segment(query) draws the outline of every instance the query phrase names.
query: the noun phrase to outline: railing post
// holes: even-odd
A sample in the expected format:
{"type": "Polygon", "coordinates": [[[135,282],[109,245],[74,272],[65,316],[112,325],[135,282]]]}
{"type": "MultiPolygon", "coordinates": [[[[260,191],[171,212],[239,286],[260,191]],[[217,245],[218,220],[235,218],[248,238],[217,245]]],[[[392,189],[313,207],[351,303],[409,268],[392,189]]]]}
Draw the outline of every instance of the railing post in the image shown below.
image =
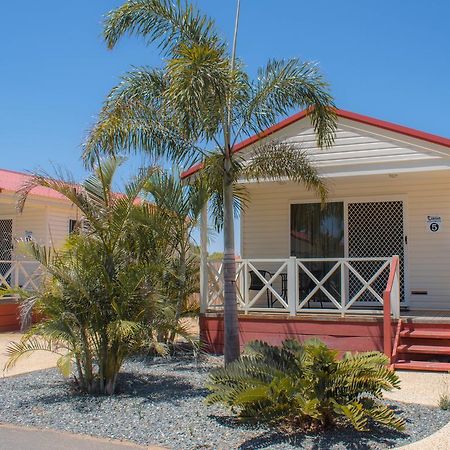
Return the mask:
{"type": "Polygon", "coordinates": [[[342,260],[340,269],[341,275],[341,316],[344,317],[345,315],[346,295],[346,285],[345,268],[345,264],[344,260],[342,260]]]}
{"type": "Polygon", "coordinates": [[[243,294],[244,298],[244,313],[248,315],[249,301],[249,290],[250,282],[249,277],[248,262],[249,261],[245,260],[243,269],[244,271],[243,275],[244,281],[244,290],[243,294]]]}
{"type": "Polygon", "coordinates": [[[296,257],[291,256],[288,261],[287,268],[287,297],[288,301],[289,313],[291,316],[295,316],[297,311],[298,287],[298,280],[297,261],[296,257]]]}
{"type": "Polygon", "coordinates": [[[15,289],[19,287],[19,266],[20,262],[17,260],[11,263],[14,264],[14,279],[13,286],[10,286],[15,289]]]}
{"type": "Polygon", "coordinates": [[[208,306],[208,265],[207,234],[208,230],[207,203],[202,209],[201,213],[200,228],[200,313],[206,313],[208,306]]]}
{"type": "Polygon", "coordinates": [[[390,294],[389,290],[383,293],[383,334],[384,352],[387,357],[391,360],[392,352],[392,330],[391,315],[390,294]]]}
{"type": "Polygon", "coordinates": [[[394,286],[395,298],[395,303],[393,306],[393,315],[395,319],[399,319],[400,317],[400,299],[401,301],[400,294],[400,260],[398,255],[394,256],[395,257],[397,261],[395,275],[395,282],[394,286]]]}

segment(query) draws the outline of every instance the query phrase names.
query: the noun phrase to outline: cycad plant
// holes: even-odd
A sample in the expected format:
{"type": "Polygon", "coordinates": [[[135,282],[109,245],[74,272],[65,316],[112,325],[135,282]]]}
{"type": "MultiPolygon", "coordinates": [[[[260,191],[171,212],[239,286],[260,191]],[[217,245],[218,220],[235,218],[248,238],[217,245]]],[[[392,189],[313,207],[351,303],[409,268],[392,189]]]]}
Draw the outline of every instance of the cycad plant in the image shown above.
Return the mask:
{"type": "Polygon", "coordinates": [[[383,354],[376,352],[345,354],[342,359],[337,359],[337,353],[318,340],[310,340],[302,344],[295,340],[285,340],[280,348],[260,341],[249,342],[241,359],[223,368],[214,369],[211,373],[208,387],[211,392],[207,398],[209,404],[220,403],[230,407],[242,420],[267,423],[295,431],[321,429],[342,423],[350,424],[359,431],[369,430],[370,422],[375,422],[400,430],[404,429],[404,421],[396,417],[393,412],[382,400],[383,390],[399,389],[399,377],[387,367],[388,360],[383,354]]]}
{"type": "MultiPolygon", "coordinates": [[[[37,312],[42,319],[28,330],[21,341],[10,345],[8,349],[10,366],[25,354],[37,350],[53,351],[61,355],[57,365],[67,375],[73,373],[79,389],[86,392],[111,394],[115,392],[117,377],[125,358],[135,351],[155,344],[155,338],[159,330],[167,328],[167,321],[164,314],[165,308],[160,299],[160,265],[165,263],[159,249],[152,249],[149,239],[140,241],[131,239],[136,233],[152,235],[155,230],[147,224],[154,208],[138,199],[154,169],[146,170],[126,185],[123,194],[114,194],[112,187],[114,176],[122,161],[115,159],[100,161],[93,174],[81,185],[53,179],[43,175],[36,174],[22,191],[22,204],[31,189],[38,185],[55,190],[72,202],[79,209],[83,222],[82,232],[71,237],[63,249],[57,250],[44,248],[35,243],[28,244],[30,253],[44,268],[47,276],[39,291],[22,293],[24,311],[37,312]],[[139,223],[135,219],[143,216],[147,217],[146,223],[139,223]]],[[[161,229],[158,234],[162,239],[161,229]]]]}
{"type": "Polygon", "coordinates": [[[326,187],[304,152],[275,140],[267,140],[264,145],[256,143],[245,161],[234,150],[235,144],[244,137],[257,133],[274,124],[295,109],[306,109],[317,137],[319,147],[329,147],[333,142],[336,123],[332,98],[317,65],[293,59],[287,60],[271,60],[258,71],[255,80],[249,77],[242,62],[235,57],[236,39],[230,52],[227,43],[217,32],[214,21],[200,12],[186,0],[130,0],[107,15],[103,35],[109,48],[113,48],[124,35],[135,35],[156,46],[164,58],[161,68],[141,67],[127,73],[109,95],[86,142],[84,156],[87,162],[95,161],[98,152],[114,153],[142,151],[154,156],[163,156],[185,166],[202,160],[205,167],[200,177],[205,178],[212,194],[217,226],[223,226],[224,238],[224,297],[225,363],[238,359],[239,348],[235,278],[236,274],[233,211],[239,179],[274,180],[285,179],[299,183],[315,191],[323,200],[326,194],[326,187]]]}

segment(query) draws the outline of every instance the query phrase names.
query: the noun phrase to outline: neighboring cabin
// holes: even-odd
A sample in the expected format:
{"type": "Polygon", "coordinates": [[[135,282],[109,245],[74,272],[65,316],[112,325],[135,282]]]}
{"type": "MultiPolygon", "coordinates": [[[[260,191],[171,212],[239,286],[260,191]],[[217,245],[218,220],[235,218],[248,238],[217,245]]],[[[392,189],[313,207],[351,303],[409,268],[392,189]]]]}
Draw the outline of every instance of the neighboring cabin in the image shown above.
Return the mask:
{"type": "MultiPolygon", "coordinates": [[[[50,247],[59,248],[73,229],[78,218],[78,212],[76,207],[61,195],[50,189],[41,187],[37,187],[32,190],[27,200],[23,211],[19,212],[17,206],[18,196],[17,192],[31,176],[27,174],[8,170],[0,169],[0,287],[28,287],[36,281],[38,267],[36,263],[28,260],[18,249],[17,241],[33,239],[37,243],[50,247]]],[[[13,329],[18,328],[17,315],[17,305],[10,299],[2,299],[0,306],[0,330],[13,329]]]]}

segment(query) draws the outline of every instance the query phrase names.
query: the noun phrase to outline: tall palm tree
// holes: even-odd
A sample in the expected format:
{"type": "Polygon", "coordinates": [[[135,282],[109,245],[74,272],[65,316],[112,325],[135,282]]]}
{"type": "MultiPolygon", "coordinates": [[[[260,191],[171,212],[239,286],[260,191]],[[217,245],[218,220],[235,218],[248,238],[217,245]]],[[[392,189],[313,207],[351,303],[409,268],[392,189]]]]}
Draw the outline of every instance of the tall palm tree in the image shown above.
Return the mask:
{"type": "Polygon", "coordinates": [[[130,0],[106,16],[103,37],[111,50],[124,35],[142,36],[149,45],[154,44],[164,58],[161,68],[140,67],[126,73],[118,85],[112,89],[86,142],[84,156],[86,161],[92,161],[98,151],[109,153],[142,151],[154,156],[165,156],[178,163],[186,165],[203,160],[205,168],[200,176],[210,187],[216,218],[216,224],[224,228],[224,294],[225,364],[239,357],[239,346],[235,278],[236,274],[233,211],[234,203],[242,192],[237,183],[240,178],[265,179],[286,179],[304,184],[307,188],[316,190],[322,199],[326,196],[326,187],[305,153],[275,140],[255,145],[245,160],[232,151],[234,146],[243,137],[258,133],[277,122],[296,108],[306,108],[317,136],[317,142],[320,147],[327,147],[333,143],[336,124],[332,98],[317,65],[296,59],[282,60],[271,60],[259,70],[254,80],[248,76],[241,61],[231,56],[226,41],[217,33],[214,22],[186,1],[154,0],[130,0]]]}

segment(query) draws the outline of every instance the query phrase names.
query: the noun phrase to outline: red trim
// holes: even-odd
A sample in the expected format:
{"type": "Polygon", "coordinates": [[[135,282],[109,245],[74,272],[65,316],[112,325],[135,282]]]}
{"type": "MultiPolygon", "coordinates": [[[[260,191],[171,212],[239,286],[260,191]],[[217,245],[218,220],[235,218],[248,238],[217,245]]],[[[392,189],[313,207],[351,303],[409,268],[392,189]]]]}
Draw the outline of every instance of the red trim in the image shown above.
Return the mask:
{"type": "MultiPolygon", "coordinates": [[[[450,148],[450,139],[389,122],[363,115],[340,109],[335,110],[337,116],[354,121],[397,133],[435,144],[444,146],[450,148]]],[[[291,116],[272,126],[260,133],[246,139],[233,147],[233,152],[238,152],[261,139],[266,137],[300,120],[304,119],[307,115],[309,111],[305,110],[291,116]]],[[[192,175],[203,168],[203,163],[198,163],[181,173],[182,180],[192,175]]]]}
{"type": "Polygon", "coordinates": [[[390,271],[386,288],[383,294],[383,321],[384,337],[383,342],[384,348],[384,352],[391,362],[392,354],[392,330],[391,307],[391,295],[396,274],[399,263],[399,256],[394,256],[390,267],[390,271]]]}

